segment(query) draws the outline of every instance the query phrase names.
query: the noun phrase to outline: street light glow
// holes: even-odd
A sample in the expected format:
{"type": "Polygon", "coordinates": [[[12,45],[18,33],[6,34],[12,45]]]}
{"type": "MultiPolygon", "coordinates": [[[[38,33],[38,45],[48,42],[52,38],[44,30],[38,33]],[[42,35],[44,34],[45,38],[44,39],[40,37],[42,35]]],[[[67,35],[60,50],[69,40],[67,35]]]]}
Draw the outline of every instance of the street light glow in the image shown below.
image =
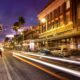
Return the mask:
{"type": "Polygon", "coordinates": [[[40,22],[45,23],[46,21],[46,19],[44,18],[40,20],[42,21],[40,22]]]}
{"type": "Polygon", "coordinates": [[[13,38],[15,36],[13,35],[6,35],[6,37],[13,38]]]}
{"type": "Polygon", "coordinates": [[[18,29],[18,32],[22,32],[24,30],[22,29],[18,29]]]}

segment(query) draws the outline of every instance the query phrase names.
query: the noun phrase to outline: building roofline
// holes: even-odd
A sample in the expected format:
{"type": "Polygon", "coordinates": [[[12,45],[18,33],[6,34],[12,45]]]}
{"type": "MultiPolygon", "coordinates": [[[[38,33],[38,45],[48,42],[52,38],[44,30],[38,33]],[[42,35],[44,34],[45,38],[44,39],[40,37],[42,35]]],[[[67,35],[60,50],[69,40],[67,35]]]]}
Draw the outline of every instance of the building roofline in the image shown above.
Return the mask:
{"type": "Polygon", "coordinates": [[[47,4],[44,8],[38,15],[39,16],[37,16],[39,20],[43,18],[52,11],[54,10],[63,4],[66,0],[51,0],[50,3],[47,4]]]}
{"type": "Polygon", "coordinates": [[[56,0],[50,0],[44,7],[39,13],[40,13],[45,9],[53,2],[56,0]]]}
{"type": "Polygon", "coordinates": [[[56,0],[50,0],[40,12],[41,12],[46,8],[53,2],[56,0]]]}

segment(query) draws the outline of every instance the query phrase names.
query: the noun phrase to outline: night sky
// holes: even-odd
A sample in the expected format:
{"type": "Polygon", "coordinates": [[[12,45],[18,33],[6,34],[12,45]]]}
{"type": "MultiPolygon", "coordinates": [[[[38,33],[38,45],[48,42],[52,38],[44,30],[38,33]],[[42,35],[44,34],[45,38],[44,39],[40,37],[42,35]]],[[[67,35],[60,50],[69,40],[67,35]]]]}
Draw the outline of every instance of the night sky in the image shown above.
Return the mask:
{"type": "Polygon", "coordinates": [[[0,32],[0,40],[2,40],[6,34],[14,33],[14,32],[11,28],[11,27],[14,23],[15,22],[17,21],[19,16],[23,16],[24,17],[26,22],[25,25],[26,26],[34,25],[38,24],[37,16],[39,12],[43,9],[48,2],[50,0],[0,0],[0,25],[1,23],[4,27],[2,28],[4,28],[3,32],[0,32]]]}

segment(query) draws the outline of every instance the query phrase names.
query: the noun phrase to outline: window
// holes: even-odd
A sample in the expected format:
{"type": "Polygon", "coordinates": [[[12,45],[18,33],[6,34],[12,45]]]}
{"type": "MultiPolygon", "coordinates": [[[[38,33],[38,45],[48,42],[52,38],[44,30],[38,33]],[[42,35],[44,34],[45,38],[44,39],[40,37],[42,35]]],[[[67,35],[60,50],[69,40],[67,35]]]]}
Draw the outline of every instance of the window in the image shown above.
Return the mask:
{"type": "Polygon", "coordinates": [[[55,26],[53,27],[57,28],[59,25],[59,21],[57,19],[55,22],[55,26]]]}
{"type": "Polygon", "coordinates": [[[80,5],[78,5],[77,10],[77,14],[79,20],[80,18],[80,5]]]}
{"type": "Polygon", "coordinates": [[[60,7],[58,7],[58,16],[60,16],[60,7]]]}
{"type": "Polygon", "coordinates": [[[54,19],[54,10],[52,13],[52,19],[54,19]]]}
{"type": "Polygon", "coordinates": [[[52,20],[52,11],[50,14],[50,20],[52,20]]]}
{"type": "Polygon", "coordinates": [[[70,0],[67,0],[66,5],[66,9],[69,9],[70,7],[70,0]]]}
{"type": "Polygon", "coordinates": [[[58,17],[58,9],[54,10],[54,16],[55,18],[58,17]]]}
{"type": "Polygon", "coordinates": [[[48,23],[48,29],[51,29],[52,25],[51,27],[51,23],[48,23]]]}
{"type": "Polygon", "coordinates": [[[49,22],[49,15],[47,15],[47,19],[49,22]]]}
{"type": "Polygon", "coordinates": [[[70,15],[70,11],[69,10],[66,14],[66,23],[68,23],[71,19],[70,15]]]}
{"type": "Polygon", "coordinates": [[[43,30],[45,33],[46,29],[46,25],[43,26],[43,30]]]}
{"type": "Polygon", "coordinates": [[[64,23],[63,19],[63,15],[61,16],[60,17],[60,25],[61,27],[64,23]]]}
{"type": "Polygon", "coordinates": [[[42,32],[45,32],[46,30],[46,26],[44,25],[42,25],[42,32]]]}
{"type": "Polygon", "coordinates": [[[80,26],[80,3],[77,7],[77,25],[80,26]]]}
{"type": "Polygon", "coordinates": [[[60,6],[60,14],[64,13],[63,12],[63,6],[60,6]]]}
{"type": "Polygon", "coordinates": [[[54,22],[52,22],[52,28],[54,28],[54,22]]]}

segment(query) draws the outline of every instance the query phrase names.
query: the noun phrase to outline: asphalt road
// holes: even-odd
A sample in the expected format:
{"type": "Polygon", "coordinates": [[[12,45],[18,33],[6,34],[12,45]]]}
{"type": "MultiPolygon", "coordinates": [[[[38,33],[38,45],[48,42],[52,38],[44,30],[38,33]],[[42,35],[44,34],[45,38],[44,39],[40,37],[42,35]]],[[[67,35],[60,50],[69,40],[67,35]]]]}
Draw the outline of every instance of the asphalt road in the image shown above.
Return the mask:
{"type": "MultiPolygon", "coordinates": [[[[63,70],[59,70],[53,67],[52,69],[51,67],[48,67],[49,66],[49,64],[47,66],[43,65],[43,63],[42,62],[47,62],[53,64],[53,65],[59,65],[55,67],[61,66],[61,68],[64,67],[67,69],[68,67],[69,69],[74,70],[79,72],[80,71],[80,68],[79,65],[74,64],[74,63],[72,64],[72,63],[67,63],[65,61],[63,62],[64,61],[50,60],[50,59],[44,58],[42,57],[41,59],[40,57],[37,56],[34,56],[34,55],[28,55],[28,53],[26,54],[23,53],[23,52],[19,53],[20,55],[22,55],[22,56],[19,56],[19,59],[23,60],[24,62],[29,61],[31,62],[34,63],[39,66],[43,67],[44,69],[48,70],[48,73],[54,76],[56,76],[59,80],[80,80],[80,77],[77,77],[76,75],[73,75],[75,72],[73,73],[72,71],[70,74],[69,72],[65,72],[64,68],[63,70]],[[39,60],[39,61],[36,61],[36,60],[39,60]],[[42,61],[42,62],[39,62],[39,61],[42,61]],[[26,59],[25,57],[27,57],[26,59]],[[34,61],[33,59],[35,59],[34,61]],[[24,56],[26,56],[24,57],[24,56]],[[56,75],[55,75],[56,74],[56,75]],[[62,79],[63,78],[63,79],[62,79]]],[[[15,53],[18,54],[17,51],[15,53]]],[[[70,71],[70,70],[67,70],[70,71]]],[[[79,74],[79,73],[76,73],[79,74]]],[[[13,51],[14,52],[14,51],[13,51]]],[[[15,55],[15,54],[14,54],[15,55]]]]}
{"type": "Polygon", "coordinates": [[[59,79],[41,70],[35,67],[20,60],[12,56],[13,55],[9,52],[5,52],[4,55],[4,61],[7,68],[9,80],[59,80],[59,79]]]}

